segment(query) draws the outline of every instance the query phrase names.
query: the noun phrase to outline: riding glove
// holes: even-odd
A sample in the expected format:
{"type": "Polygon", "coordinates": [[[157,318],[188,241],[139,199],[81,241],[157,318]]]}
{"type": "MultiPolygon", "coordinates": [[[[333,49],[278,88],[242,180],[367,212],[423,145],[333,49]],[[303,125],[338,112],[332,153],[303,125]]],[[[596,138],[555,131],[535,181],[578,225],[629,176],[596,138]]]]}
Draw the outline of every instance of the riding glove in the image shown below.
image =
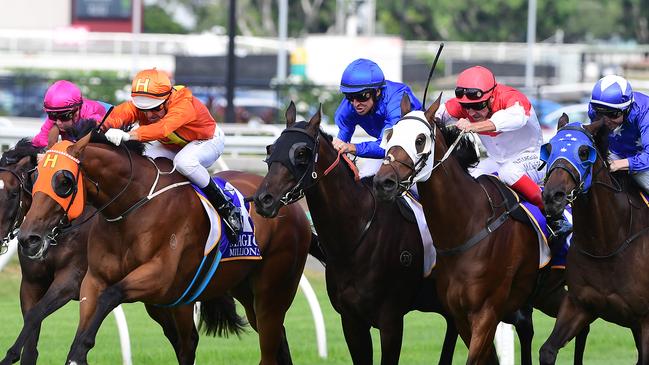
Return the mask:
{"type": "Polygon", "coordinates": [[[119,146],[122,141],[127,141],[130,139],[130,135],[126,132],[120,129],[112,128],[108,130],[105,133],[106,138],[112,143],[118,146],[119,146]]]}

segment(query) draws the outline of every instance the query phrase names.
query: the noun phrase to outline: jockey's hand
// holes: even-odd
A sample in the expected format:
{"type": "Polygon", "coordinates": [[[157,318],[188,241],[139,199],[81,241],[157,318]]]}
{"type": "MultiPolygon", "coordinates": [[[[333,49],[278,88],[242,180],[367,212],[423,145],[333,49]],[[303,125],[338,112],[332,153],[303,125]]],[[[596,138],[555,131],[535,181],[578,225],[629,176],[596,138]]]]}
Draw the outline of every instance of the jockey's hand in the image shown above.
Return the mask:
{"type": "Polygon", "coordinates": [[[613,172],[621,170],[628,170],[629,166],[629,160],[627,159],[620,159],[618,160],[614,160],[610,161],[609,168],[610,171],[613,172]]]}
{"type": "Polygon", "coordinates": [[[355,154],[356,152],[356,148],[355,144],[349,143],[347,143],[337,138],[334,138],[333,142],[332,142],[335,149],[340,152],[345,153],[350,153],[355,154]]]}
{"type": "Polygon", "coordinates": [[[336,145],[334,142],[334,148],[339,151],[337,152],[356,154],[356,145],[352,143],[350,143],[344,142],[339,140],[341,144],[336,145]]]}
{"type": "Polygon", "coordinates": [[[119,146],[122,141],[128,141],[130,138],[130,134],[120,129],[112,128],[105,132],[105,136],[109,141],[117,146],[119,146]]]}
{"type": "Polygon", "coordinates": [[[456,127],[462,131],[469,132],[471,132],[472,131],[471,126],[472,123],[467,119],[465,118],[460,118],[455,125],[456,127]]]}

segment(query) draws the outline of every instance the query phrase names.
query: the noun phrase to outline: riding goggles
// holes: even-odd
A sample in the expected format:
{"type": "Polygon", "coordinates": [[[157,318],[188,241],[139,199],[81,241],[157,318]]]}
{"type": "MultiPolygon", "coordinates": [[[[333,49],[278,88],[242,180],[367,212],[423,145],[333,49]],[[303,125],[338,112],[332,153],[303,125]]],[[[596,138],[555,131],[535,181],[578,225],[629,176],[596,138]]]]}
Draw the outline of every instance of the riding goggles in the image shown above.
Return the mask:
{"type": "Polygon", "coordinates": [[[157,106],[147,109],[143,109],[137,108],[139,111],[144,112],[157,112],[161,110],[165,107],[166,101],[165,99],[165,101],[157,106]]]}
{"type": "Polygon", "coordinates": [[[466,110],[471,109],[471,110],[475,110],[477,111],[482,110],[488,106],[488,100],[484,100],[484,101],[473,103],[460,103],[461,107],[466,110]]]}
{"type": "Polygon", "coordinates": [[[625,112],[622,110],[616,109],[600,106],[593,106],[594,111],[595,111],[598,115],[607,117],[613,119],[619,118],[625,112]]]}
{"type": "Polygon", "coordinates": [[[356,100],[360,102],[364,102],[370,99],[373,95],[373,91],[369,89],[368,89],[355,93],[345,93],[345,98],[350,102],[354,102],[352,101],[356,100]]]}
{"type": "Polygon", "coordinates": [[[489,89],[485,91],[482,90],[477,88],[471,88],[457,87],[455,90],[455,95],[457,98],[461,98],[465,96],[470,100],[477,100],[484,96],[484,94],[485,94],[491,91],[495,88],[495,85],[489,89]]]}
{"type": "Polygon", "coordinates": [[[73,110],[64,111],[60,111],[54,112],[56,111],[47,112],[48,118],[53,121],[68,121],[72,120],[76,112],[77,111],[73,109],[73,110]]]}

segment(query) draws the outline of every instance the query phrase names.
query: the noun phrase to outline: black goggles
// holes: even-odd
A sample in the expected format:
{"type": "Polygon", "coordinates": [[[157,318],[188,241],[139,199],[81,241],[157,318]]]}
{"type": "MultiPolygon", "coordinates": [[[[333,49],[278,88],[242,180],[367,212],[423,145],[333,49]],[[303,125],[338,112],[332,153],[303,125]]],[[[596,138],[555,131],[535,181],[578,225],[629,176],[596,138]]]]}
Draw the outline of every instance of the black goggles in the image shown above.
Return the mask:
{"type": "Polygon", "coordinates": [[[476,100],[481,98],[485,94],[491,91],[495,88],[495,84],[493,87],[485,91],[482,90],[477,88],[469,88],[457,87],[455,90],[455,95],[457,98],[461,98],[465,96],[470,100],[476,100]]]}
{"type": "Polygon", "coordinates": [[[368,100],[372,97],[374,93],[373,90],[369,90],[368,89],[355,93],[345,93],[345,97],[348,101],[352,102],[356,100],[360,102],[364,102],[368,100]]]}
{"type": "Polygon", "coordinates": [[[488,105],[488,100],[484,100],[484,101],[473,103],[460,103],[461,107],[464,109],[469,110],[467,109],[476,110],[481,110],[487,107],[488,105]]]}
{"type": "Polygon", "coordinates": [[[612,108],[602,107],[593,107],[593,108],[598,115],[603,116],[614,119],[618,118],[623,115],[624,111],[622,110],[612,108]]]}
{"type": "Polygon", "coordinates": [[[56,112],[52,111],[53,112],[47,112],[48,118],[53,121],[68,121],[73,119],[74,115],[76,112],[76,110],[69,110],[67,111],[60,111],[56,112]]]}

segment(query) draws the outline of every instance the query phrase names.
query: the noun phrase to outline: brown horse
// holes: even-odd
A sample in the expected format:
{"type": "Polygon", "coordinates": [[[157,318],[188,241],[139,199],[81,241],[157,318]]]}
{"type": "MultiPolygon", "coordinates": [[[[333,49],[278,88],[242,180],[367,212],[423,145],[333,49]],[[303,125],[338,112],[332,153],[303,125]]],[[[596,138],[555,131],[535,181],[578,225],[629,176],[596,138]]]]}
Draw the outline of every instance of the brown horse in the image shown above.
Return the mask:
{"type": "MultiPolygon", "coordinates": [[[[18,337],[0,364],[7,365],[21,360],[21,364],[36,364],[38,356],[37,346],[42,320],[71,300],[78,300],[81,281],[87,269],[86,246],[90,225],[88,224],[59,237],[47,256],[35,261],[27,257],[28,253],[19,250],[19,257],[22,275],[20,290],[20,299],[24,322],[23,327],[18,337]]],[[[35,148],[27,138],[17,142],[15,147],[5,152],[0,160],[0,179],[3,187],[0,191],[0,237],[10,237],[20,224],[31,205],[32,200],[33,172],[36,168],[36,160],[39,149],[35,148]]]]}
{"type": "MultiPolygon", "coordinates": [[[[165,307],[185,294],[199,268],[210,227],[210,222],[195,191],[179,173],[160,173],[173,169],[169,160],[152,162],[142,155],[143,145],[137,142],[119,149],[109,144],[103,134],[91,133],[70,146],[56,147],[62,151],[46,155],[39,167],[39,179],[45,175],[42,171],[58,163],[68,168],[55,170],[50,181],[43,181],[43,191],[35,189],[32,206],[20,228],[19,243],[28,251],[46,244],[48,235],[66,220],[69,212],[73,212],[78,199],[87,198],[89,203],[99,210],[100,217],[91,229],[91,239],[88,244],[88,271],[81,284],[80,320],[76,335],[68,356],[69,363],[87,364],[87,353],[93,346],[98,329],[108,313],[120,303],[140,301],[146,303],[149,314],[160,323],[173,346],[180,364],[193,364],[198,337],[192,318],[192,305],[165,307]],[[49,185],[52,191],[44,193],[49,185]]],[[[236,314],[233,295],[243,304],[249,322],[259,335],[262,364],[291,363],[283,322],[286,312],[294,298],[310,244],[313,238],[308,220],[299,206],[285,208],[277,219],[264,219],[252,212],[256,237],[263,260],[240,260],[221,262],[216,271],[217,280],[210,281],[203,292],[195,300],[201,300],[202,324],[207,324],[207,333],[239,333],[244,323],[236,314]]],[[[241,172],[229,171],[219,175],[238,188],[244,196],[253,195],[262,177],[241,172]]]]}
{"type": "MultiPolygon", "coordinates": [[[[423,263],[424,257],[421,236],[415,223],[404,218],[396,204],[376,201],[368,182],[356,180],[353,171],[332,146],[331,137],[320,130],[321,112],[317,112],[309,122],[296,122],[295,106],[292,102],[286,112],[287,127],[271,147],[268,159],[269,170],[255,195],[255,207],[260,214],[267,217],[275,217],[282,207],[294,202],[305,195],[322,248],[326,255],[326,278],[328,294],[333,307],[341,316],[343,331],[354,364],[372,364],[372,346],[370,327],[379,328],[381,341],[381,364],[395,364],[399,361],[403,331],[403,316],[411,310],[444,313],[434,293],[434,278],[423,278],[423,263]]],[[[450,364],[457,336],[451,320],[446,316],[448,324],[440,363],[450,364]]]]}
{"type": "MultiPolygon", "coordinates": [[[[548,274],[547,284],[537,289],[534,302],[532,295],[539,279],[539,248],[535,231],[525,223],[511,218],[519,208],[505,206],[505,187],[490,180],[480,181],[470,176],[467,171],[469,164],[448,153],[449,149],[445,136],[450,130],[434,124],[434,115],[440,103],[439,99],[425,112],[410,112],[410,104],[402,101],[402,114],[411,124],[399,122],[386,136],[388,141],[393,138],[396,143],[387,150],[387,157],[374,179],[374,189],[381,199],[394,199],[423,175],[417,184],[426,218],[438,252],[437,277],[437,292],[442,301],[452,314],[460,334],[469,348],[467,364],[482,364],[489,360],[490,350],[498,322],[531,304],[549,314],[556,313],[565,292],[562,285],[557,284],[557,273],[548,274]],[[404,149],[406,144],[414,150],[412,156],[404,149]]],[[[522,363],[531,363],[531,318],[528,311],[522,311],[530,331],[517,330],[521,341],[522,363]]],[[[580,364],[586,333],[577,348],[575,362],[580,364]]],[[[463,148],[470,150],[474,147],[465,144],[463,148]]]]}
{"type": "Polygon", "coordinates": [[[570,202],[573,208],[574,233],[571,247],[568,253],[567,280],[569,292],[563,303],[552,332],[540,351],[540,364],[554,364],[559,349],[582,328],[598,318],[606,320],[631,329],[639,352],[638,364],[649,364],[649,278],[645,271],[649,257],[649,210],[640,197],[638,188],[627,172],[610,173],[607,162],[609,130],[601,120],[582,126],[578,123],[572,123],[566,126],[568,119],[565,113],[559,120],[557,135],[547,144],[543,146],[542,155],[547,163],[548,169],[543,199],[548,214],[557,215],[570,202]]]}

